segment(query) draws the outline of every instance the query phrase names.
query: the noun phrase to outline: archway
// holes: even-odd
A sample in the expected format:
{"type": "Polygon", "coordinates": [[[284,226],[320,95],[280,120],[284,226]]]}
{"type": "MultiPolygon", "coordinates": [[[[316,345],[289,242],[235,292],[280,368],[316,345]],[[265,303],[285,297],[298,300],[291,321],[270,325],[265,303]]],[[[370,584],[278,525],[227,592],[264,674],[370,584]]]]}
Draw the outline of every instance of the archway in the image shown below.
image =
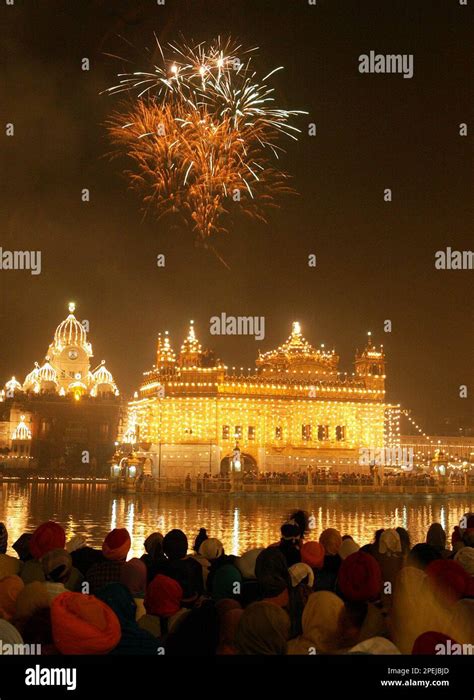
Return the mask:
{"type": "MultiPolygon", "coordinates": [[[[242,464],[242,472],[258,471],[258,467],[255,458],[251,455],[247,453],[241,453],[240,457],[242,464]]],[[[230,471],[230,464],[233,454],[228,454],[221,460],[220,467],[220,471],[221,475],[227,475],[230,471]]]]}

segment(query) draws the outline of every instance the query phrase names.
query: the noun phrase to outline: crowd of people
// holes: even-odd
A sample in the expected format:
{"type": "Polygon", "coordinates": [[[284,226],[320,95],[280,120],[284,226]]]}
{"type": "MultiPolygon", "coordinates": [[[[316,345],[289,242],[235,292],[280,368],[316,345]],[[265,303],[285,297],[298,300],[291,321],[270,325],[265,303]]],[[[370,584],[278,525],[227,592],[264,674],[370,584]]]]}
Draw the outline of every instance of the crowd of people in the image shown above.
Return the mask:
{"type": "Polygon", "coordinates": [[[57,522],[44,522],[33,533],[24,533],[11,545],[16,557],[8,553],[8,531],[0,522],[0,646],[3,654],[16,653],[27,645],[43,654],[184,655],[411,654],[474,653],[474,513],[465,514],[449,539],[440,523],[432,523],[423,542],[413,544],[404,528],[378,529],[370,543],[362,544],[333,528],[323,530],[318,539],[309,539],[309,514],[296,510],[282,525],[278,541],[265,548],[255,548],[236,556],[226,553],[221,542],[201,527],[190,550],[187,535],[177,528],[165,534],[153,532],[145,539],[142,557],[128,558],[132,540],[126,528],[116,528],[107,534],[100,549],[91,547],[79,533],[67,541],[64,528],[57,522]]]}

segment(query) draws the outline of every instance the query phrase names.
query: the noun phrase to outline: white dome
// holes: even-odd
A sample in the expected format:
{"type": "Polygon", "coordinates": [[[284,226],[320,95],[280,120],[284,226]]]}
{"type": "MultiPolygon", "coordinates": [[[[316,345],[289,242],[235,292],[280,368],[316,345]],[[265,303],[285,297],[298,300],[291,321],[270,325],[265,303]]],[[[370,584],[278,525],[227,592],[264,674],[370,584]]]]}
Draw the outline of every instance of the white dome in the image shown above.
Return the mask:
{"type": "Polygon", "coordinates": [[[6,390],[9,391],[21,391],[22,389],[22,385],[18,382],[14,376],[12,376],[12,378],[4,385],[6,390]]]}
{"type": "Polygon", "coordinates": [[[46,361],[43,366],[39,369],[38,374],[38,378],[37,376],[39,382],[50,382],[57,383],[57,373],[48,361],[46,361]]]}
{"type": "Polygon", "coordinates": [[[69,306],[70,313],[67,318],[58,325],[54,335],[54,340],[55,344],[64,347],[73,345],[74,346],[83,346],[87,344],[87,336],[84,328],[74,315],[75,306],[72,302],[69,306]]]}
{"type": "Polygon", "coordinates": [[[103,364],[94,371],[92,375],[94,383],[98,385],[103,384],[114,385],[114,381],[113,377],[111,373],[105,366],[105,364],[103,364]]]}

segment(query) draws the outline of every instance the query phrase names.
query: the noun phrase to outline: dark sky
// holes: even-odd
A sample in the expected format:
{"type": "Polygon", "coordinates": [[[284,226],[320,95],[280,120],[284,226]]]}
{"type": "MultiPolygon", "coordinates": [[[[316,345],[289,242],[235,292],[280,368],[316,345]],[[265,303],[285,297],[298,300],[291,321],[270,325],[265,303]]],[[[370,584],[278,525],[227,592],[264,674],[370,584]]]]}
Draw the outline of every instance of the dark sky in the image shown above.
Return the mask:
{"type": "Polygon", "coordinates": [[[274,347],[287,337],[292,320],[299,319],[308,341],[334,346],[341,356],[341,369],[352,371],[353,353],[371,329],[376,341],[384,343],[388,358],[388,399],[412,409],[414,417],[431,431],[472,425],[472,399],[459,399],[459,386],[466,383],[473,394],[472,271],[438,271],[434,266],[435,250],[472,248],[472,137],[459,137],[459,122],[469,122],[473,108],[469,101],[469,9],[454,0],[318,0],[316,8],[301,0],[167,0],[164,7],[151,0],[15,0],[14,6],[1,5],[2,73],[1,123],[14,122],[15,137],[1,136],[1,245],[4,249],[42,250],[42,275],[32,276],[27,272],[0,272],[0,375],[21,377],[42,358],[70,299],[77,301],[79,319],[89,319],[96,362],[104,358],[124,393],[136,388],[142,371],[152,366],[157,331],[168,329],[177,350],[192,317],[202,342],[213,347],[228,365],[251,366],[258,351],[274,347]],[[230,34],[247,46],[260,46],[256,61],[261,75],[277,65],[286,66],[273,80],[282,106],[310,112],[298,121],[303,133],[298,144],[289,143],[283,166],[292,174],[299,196],[285,199],[266,225],[240,219],[219,246],[233,270],[229,271],[208,252],[195,247],[191,233],[171,231],[169,225],[142,216],[139,198],[129,190],[121,171],[125,163],[105,158],[110,148],[103,122],[118,101],[98,93],[112,84],[124,65],[103,54],[115,52],[132,60],[134,68],[145,68],[143,47],[153,45],[153,31],[163,43],[183,35],[199,41],[230,34]],[[209,317],[219,313],[266,316],[266,339],[260,343],[249,337],[209,337],[209,317]],[[401,75],[363,75],[358,72],[358,55],[369,52],[414,54],[414,78],[405,80],[401,75]],[[307,122],[317,122],[317,137],[307,136],[307,122]],[[91,189],[91,203],[80,202],[83,187],[91,189]],[[156,268],[156,254],[166,254],[166,268],[156,268]],[[385,187],[393,188],[393,202],[382,201],[385,187]],[[307,267],[308,254],[317,254],[317,269],[307,267]],[[80,70],[83,56],[91,60],[90,72],[80,70]],[[392,334],[382,332],[384,319],[392,320],[392,334]]]}

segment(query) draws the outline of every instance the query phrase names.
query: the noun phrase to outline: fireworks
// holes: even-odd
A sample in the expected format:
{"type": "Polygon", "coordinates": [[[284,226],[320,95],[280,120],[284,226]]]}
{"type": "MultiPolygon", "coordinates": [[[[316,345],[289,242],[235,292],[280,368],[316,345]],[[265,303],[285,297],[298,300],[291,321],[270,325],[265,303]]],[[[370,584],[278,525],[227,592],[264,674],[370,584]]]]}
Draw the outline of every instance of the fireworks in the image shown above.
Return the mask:
{"type": "Polygon", "coordinates": [[[275,108],[274,90],[266,83],[276,69],[259,81],[251,63],[254,49],[246,51],[229,41],[222,43],[220,38],[208,45],[203,43],[194,47],[169,44],[166,54],[158,43],[162,64],[153,66],[153,71],[118,75],[120,83],[108,90],[109,94],[126,93],[130,101],[112,115],[108,123],[108,129],[116,148],[130,157],[134,167],[127,172],[131,186],[140,190],[146,208],[152,210],[158,218],[171,213],[193,230],[198,240],[206,245],[213,235],[227,231],[226,222],[237,204],[245,214],[265,221],[265,209],[276,205],[276,195],[292,192],[287,175],[274,165],[283,149],[279,144],[284,136],[296,140],[299,130],[289,122],[292,118],[305,112],[275,108]]]}

